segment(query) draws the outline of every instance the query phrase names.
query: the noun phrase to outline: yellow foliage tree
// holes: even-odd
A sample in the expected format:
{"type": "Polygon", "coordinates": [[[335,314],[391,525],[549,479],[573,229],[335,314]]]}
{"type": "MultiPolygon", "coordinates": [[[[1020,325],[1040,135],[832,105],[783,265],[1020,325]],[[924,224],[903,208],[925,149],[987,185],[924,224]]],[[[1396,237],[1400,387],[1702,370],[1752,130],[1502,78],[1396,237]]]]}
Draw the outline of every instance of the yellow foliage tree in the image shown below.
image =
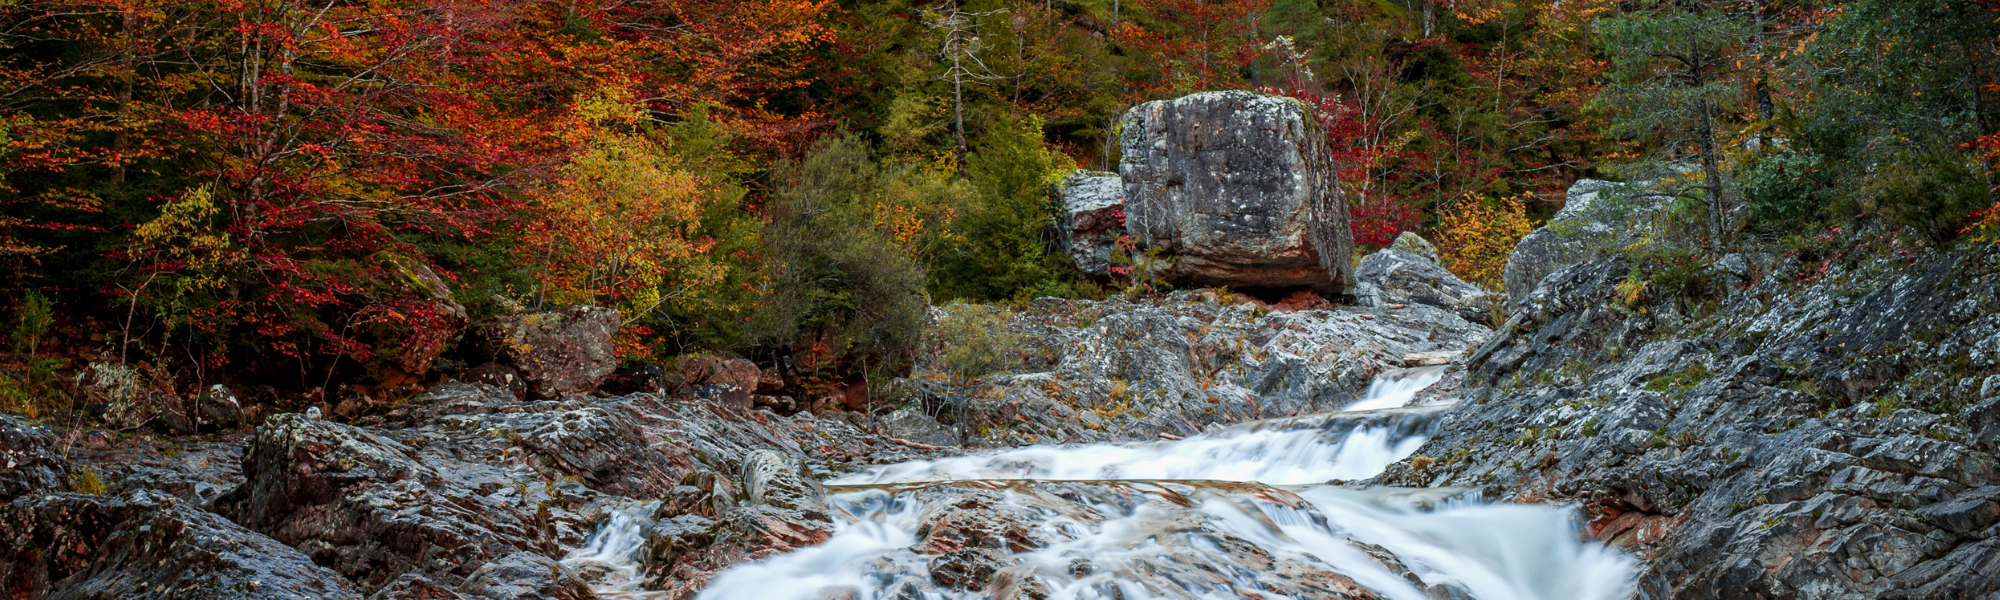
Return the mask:
{"type": "Polygon", "coordinates": [[[573,107],[568,137],[574,149],[551,184],[535,195],[533,215],[520,250],[536,266],[545,298],[559,302],[583,302],[619,307],[629,321],[668,304],[689,300],[697,290],[720,279],[724,268],[706,255],[715,243],[698,235],[705,206],[716,200],[705,179],[684,168],[652,131],[645,108],[623,90],[611,89],[583,98],[573,107]]]}
{"type": "Polygon", "coordinates": [[[1488,200],[1469,194],[1441,214],[1439,225],[1434,236],[1446,267],[1460,278],[1495,291],[1502,290],[1506,262],[1515,245],[1537,226],[1528,216],[1521,196],[1488,200]]]}

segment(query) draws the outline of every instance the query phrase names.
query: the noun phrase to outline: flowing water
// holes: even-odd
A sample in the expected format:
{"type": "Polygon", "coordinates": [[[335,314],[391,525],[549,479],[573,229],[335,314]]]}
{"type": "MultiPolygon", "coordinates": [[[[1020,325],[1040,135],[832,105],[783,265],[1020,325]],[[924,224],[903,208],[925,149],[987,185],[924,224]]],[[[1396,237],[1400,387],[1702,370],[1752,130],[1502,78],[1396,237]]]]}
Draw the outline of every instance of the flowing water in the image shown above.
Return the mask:
{"type": "MultiPolygon", "coordinates": [[[[1379,376],[1366,395],[1343,412],[1242,425],[1179,441],[1144,444],[1031,447],[880,467],[826,481],[836,529],[826,543],[731,568],[715,576],[698,598],[703,600],[770,599],[933,600],[983,598],[1117,599],[1336,598],[1527,600],[1616,600],[1632,596],[1631,559],[1582,538],[1574,512],[1553,507],[1486,503],[1471,489],[1351,489],[1326,482],[1368,478],[1416,451],[1435,428],[1441,407],[1400,408],[1438,379],[1442,369],[1413,369],[1379,376]]],[[[564,563],[600,565],[600,592],[622,596],[638,589],[636,560],[643,555],[645,507],[615,515],[564,563]]]]}

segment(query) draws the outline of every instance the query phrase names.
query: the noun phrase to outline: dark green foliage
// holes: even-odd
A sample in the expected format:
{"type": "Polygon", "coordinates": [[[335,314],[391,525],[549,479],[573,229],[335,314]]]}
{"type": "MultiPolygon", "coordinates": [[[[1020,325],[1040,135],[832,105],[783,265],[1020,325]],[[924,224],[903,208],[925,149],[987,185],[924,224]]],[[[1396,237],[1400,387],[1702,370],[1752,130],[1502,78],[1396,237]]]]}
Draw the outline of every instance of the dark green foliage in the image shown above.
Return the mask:
{"type": "Polygon", "coordinates": [[[1793,229],[1801,223],[1822,219],[1835,197],[1833,174],[1825,165],[1822,157],[1811,152],[1782,149],[1767,155],[1755,156],[1739,176],[1740,186],[1753,224],[1781,231],[1793,229]]]}
{"type": "Polygon", "coordinates": [[[972,187],[980,192],[966,203],[952,229],[961,242],[937,254],[931,274],[932,289],[941,297],[991,300],[1026,299],[1042,296],[1073,296],[1080,280],[1070,260],[1051,243],[1055,209],[1048,196],[1049,183],[1075,166],[1044,146],[1038,121],[1030,120],[990,129],[965,169],[972,187]]]}
{"type": "Polygon", "coordinates": [[[766,206],[769,221],[764,236],[769,261],[767,294],[749,324],[747,341],[768,346],[803,346],[807,354],[844,357],[877,370],[895,370],[907,366],[924,320],[923,270],[888,234],[876,227],[863,201],[874,196],[884,171],[863,139],[851,134],[827,139],[815,145],[802,162],[778,167],[779,188],[766,206]]]}

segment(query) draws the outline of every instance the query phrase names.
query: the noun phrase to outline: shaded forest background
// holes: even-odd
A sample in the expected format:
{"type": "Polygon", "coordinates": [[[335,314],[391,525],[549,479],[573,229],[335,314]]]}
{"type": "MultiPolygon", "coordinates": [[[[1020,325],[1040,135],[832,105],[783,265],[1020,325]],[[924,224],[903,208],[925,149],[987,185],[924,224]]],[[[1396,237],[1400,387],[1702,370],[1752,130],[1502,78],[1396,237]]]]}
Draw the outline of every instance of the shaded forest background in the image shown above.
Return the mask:
{"type": "Polygon", "coordinates": [[[665,362],[685,352],[728,350],[789,366],[810,384],[908,370],[928,304],[950,301],[1024,302],[1038,296],[1100,297],[1142,282],[1086,280],[1052,244],[1050,186],[1073,169],[1116,170],[1118,117],[1137,103],[1207,90],[1250,89],[1289,96],[1318,110],[1337,154],[1359,246],[1370,251],[1411,230],[1439,240],[1460,276],[1493,287],[1511,242],[1561,206],[1564,189],[1579,177],[1685,179],[1673,205],[1686,242],[1653,258],[1685,268],[1749,243],[1807,252],[1826,229],[1874,222],[1908,247],[1989,242],[2000,234],[1995,172],[2000,146],[2000,0],[686,0],[571,2],[524,0],[0,0],[0,303],[10,314],[0,399],[18,413],[55,400],[62,374],[99,360],[140,365],[156,385],[189,395],[217,381],[284,403],[321,400],[336,383],[395,396],[425,382],[399,359],[411,347],[445,344],[464,322],[504,312],[581,303],[616,307],[626,319],[618,349],[627,363],[665,362]]]}

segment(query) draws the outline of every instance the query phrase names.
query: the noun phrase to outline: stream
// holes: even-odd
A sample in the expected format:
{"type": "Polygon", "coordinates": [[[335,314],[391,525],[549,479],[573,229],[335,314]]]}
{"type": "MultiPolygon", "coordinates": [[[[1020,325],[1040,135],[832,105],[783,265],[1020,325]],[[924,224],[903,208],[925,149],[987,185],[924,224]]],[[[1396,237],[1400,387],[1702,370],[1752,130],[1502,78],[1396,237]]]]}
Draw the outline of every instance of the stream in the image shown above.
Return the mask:
{"type": "MultiPolygon", "coordinates": [[[[1612,600],[1632,597],[1633,559],[1582,537],[1576,511],[1558,506],[1485,503],[1474,489],[1351,488],[1328,483],[1365,479],[1415,452],[1429,436],[1446,406],[1405,407],[1418,392],[1439,380],[1441,367],[1390,372],[1378,377],[1364,397],[1339,412],[1244,424],[1181,440],[1155,443],[1028,447],[877,467],[825,481],[835,531],[826,543],[730,568],[711,579],[699,600],[770,599],[934,600],[984,598],[1106,599],[1343,598],[1525,600],[1612,600]]],[[[614,567],[596,590],[607,598],[647,598],[636,582],[648,523],[635,512],[614,514],[565,563],[593,562],[614,567]]]]}

